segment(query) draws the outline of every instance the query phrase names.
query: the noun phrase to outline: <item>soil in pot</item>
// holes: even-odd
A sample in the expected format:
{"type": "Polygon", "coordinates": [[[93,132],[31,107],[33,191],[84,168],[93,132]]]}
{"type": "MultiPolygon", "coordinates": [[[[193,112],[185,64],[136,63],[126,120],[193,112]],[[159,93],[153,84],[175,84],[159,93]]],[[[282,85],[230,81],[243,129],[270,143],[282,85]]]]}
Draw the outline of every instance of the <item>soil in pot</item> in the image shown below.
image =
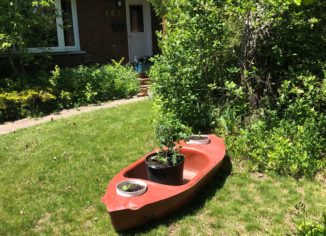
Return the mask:
{"type": "Polygon", "coordinates": [[[146,158],[146,162],[148,177],[149,180],[155,182],[168,185],[182,185],[183,183],[183,178],[184,156],[180,154],[178,163],[174,165],[171,163],[163,163],[158,160],[154,159],[152,159],[153,156],[158,154],[154,154],[146,158]]]}
{"type": "Polygon", "coordinates": [[[127,183],[123,183],[117,187],[122,191],[127,192],[135,192],[140,190],[144,188],[144,186],[134,183],[130,183],[126,182],[127,183]]]}
{"type": "Polygon", "coordinates": [[[147,188],[147,184],[144,182],[140,180],[126,180],[128,181],[124,181],[117,184],[116,189],[117,194],[124,197],[134,197],[142,194],[146,192],[147,188]]]}

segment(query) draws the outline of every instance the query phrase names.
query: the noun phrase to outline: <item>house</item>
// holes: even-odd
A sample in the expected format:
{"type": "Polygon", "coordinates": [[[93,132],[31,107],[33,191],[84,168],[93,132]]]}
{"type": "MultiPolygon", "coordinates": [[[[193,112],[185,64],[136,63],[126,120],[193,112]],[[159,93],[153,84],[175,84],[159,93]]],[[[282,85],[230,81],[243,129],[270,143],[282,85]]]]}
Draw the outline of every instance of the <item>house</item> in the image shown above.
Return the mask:
{"type": "MultiPolygon", "coordinates": [[[[147,0],[96,0],[92,1],[86,0],[55,0],[55,4],[58,12],[56,19],[56,26],[53,32],[57,41],[49,49],[54,56],[53,58],[56,63],[63,66],[68,66],[82,64],[107,63],[113,59],[118,60],[122,58],[132,62],[136,56],[151,56],[159,52],[157,38],[155,32],[161,29],[161,20],[155,16],[150,4],[147,0]]],[[[42,48],[29,48],[30,52],[38,53],[42,48]]]]}

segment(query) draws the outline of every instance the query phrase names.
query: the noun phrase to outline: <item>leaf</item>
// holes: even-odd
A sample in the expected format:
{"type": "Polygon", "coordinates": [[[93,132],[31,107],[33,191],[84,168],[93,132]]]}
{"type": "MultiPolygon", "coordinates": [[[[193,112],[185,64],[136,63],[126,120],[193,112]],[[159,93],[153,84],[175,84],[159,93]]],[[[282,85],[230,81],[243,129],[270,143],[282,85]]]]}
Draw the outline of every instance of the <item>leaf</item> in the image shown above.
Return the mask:
{"type": "Polygon", "coordinates": [[[293,2],[297,5],[301,5],[301,0],[293,0],[293,2]]]}
{"type": "Polygon", "coordinates": [[[302,3],[305,5],[309,5],[317,1],[315,0],[302,0],[302,3]]]}

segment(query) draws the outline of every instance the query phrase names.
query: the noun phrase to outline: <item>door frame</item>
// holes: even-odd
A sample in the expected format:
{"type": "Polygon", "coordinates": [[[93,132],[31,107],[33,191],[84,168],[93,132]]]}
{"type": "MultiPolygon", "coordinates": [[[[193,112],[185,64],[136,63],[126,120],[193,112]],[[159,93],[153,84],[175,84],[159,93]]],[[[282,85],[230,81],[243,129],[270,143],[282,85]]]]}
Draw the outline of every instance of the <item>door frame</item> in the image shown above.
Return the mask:
{"type": "Polygon", "coordinates": [[[126,13],[127,29],[128,49],[129,62],[133,62],[134,58],[131,58],[131,53],[130,34],[129,36],[130,28],[130,16],[129,5],[136,4],[143,5],[144,29],[145,34],[146,32],[146,37],[148,44],[147,46],[146,44],[146,50],[148,54],[148,56],[152,56],[153,54],[152,29],[152,25],[151,10],[150,3],[146,0],[126,0],[125,4],[126,6],[126,13]],[[148,28],[146,31],[146,24],[147,26],[148,24],[148,28]]]}

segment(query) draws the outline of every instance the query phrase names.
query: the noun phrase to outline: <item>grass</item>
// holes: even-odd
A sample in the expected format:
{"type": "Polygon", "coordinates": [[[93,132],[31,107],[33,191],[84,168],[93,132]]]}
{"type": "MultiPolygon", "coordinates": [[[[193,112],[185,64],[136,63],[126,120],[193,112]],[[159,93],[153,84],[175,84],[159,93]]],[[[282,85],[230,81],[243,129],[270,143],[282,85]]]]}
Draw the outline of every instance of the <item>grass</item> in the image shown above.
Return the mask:
{"type": "MultiPolygon", "coordinates": [[[[151,106],[147,101],[138,103],[97,111],[45,124],[0,137],[0,235],[116,235],[105,209],[100,200],[104,194],[108,181],[121,169],[153,148],[155,144],[153,130],[150,124],[151,116],[151,106]]],[[[262,176],[244,171],[242,163],[232,160],[233,170],[230,176],[221,175],[187,206],[171,216],[124,234],[140,235],[282,235],[289,233],[293,224],[292,219],[298,203],[302,202],[306,205],[308,214],[312,217],[319,217],[326,206],[326,188],[317,182],[305,180],[297,181],[290,178],[285,178],[269,175],[262,176]]]]}

